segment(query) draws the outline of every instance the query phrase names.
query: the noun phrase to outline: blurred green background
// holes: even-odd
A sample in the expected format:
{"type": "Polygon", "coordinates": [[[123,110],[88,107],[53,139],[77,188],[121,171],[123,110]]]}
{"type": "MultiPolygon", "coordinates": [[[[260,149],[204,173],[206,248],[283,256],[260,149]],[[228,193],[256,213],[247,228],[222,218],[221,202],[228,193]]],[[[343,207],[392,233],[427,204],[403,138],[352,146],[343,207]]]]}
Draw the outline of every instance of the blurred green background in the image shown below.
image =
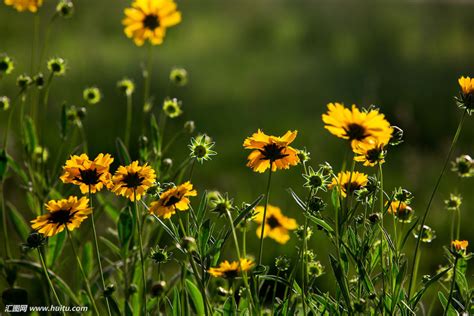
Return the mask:
{"type": "MultiPolygon", "coordinates": [[[[458,92],[457,78],[462,75],[474,75],[474,3],[469,1],[362,1],[202,0],[177,2],[183,14],[183,23],[169,30],[164,45],[152,48],[154,62],[152,88],[157,111],[165,95],[182,99],[185,114],[170,124],[170,134],[179,129],[186,120],[195,120],[198,131],[208,133],[216,142],[217,156],[194,171],[197,190],[214,189],[229,193],[238,204],[252,199],[263,192],[267,177],[253,172],[245,166],[247,152],[242,147],[243,139],[259,128],[270,134],[279,135],[291,128],[300,132],[293,145],[310,150],[313,166],[328,160],[337,170],[341,164],[347,144],[326,132],[320,119],[328,102],[338,101],[363,106],[378,104],[391,123],[405,130],[405,142],[388,153],[387,162],[384,166],[386,191],[401,185],[415,194],[414,209],[421,215],[427,202],[461,114],[452,100],[458,92]],[[190,82],[185,88],[169,88],[168,73],[174,65],[183,66],[190,72],[190,82]]],[[[124,76],[132,77],[139,87],[134,97],[136,139],[141,128],[142,84],[140,65],[145,61],[147,48],[135,46],[123,33],[121,22],[128,1],[77,1],[75,16],[69,20],[58,19],[53,26],[46,57],[59,56],[67,59],[69,66],[67,76],[54,81],[51,93],[47,146],[53,154],[59,142],[57,122],[62,101],[83,106],[82,89],[89,85],[97,85],[105,96],[100,104],[88,107],[88,115],[85,123],[91,152],[115,152],[115,136],[124,134],[125,101],[116,88],[116,82],[124,76]]],[[[472,179],[461,180],[450,170],[443,180],[427,223],[437,231],[438,238],[424,246],[421,274],[432,273],[444,262],[442,246],[448,244],[451,214],[443,208],[443,201],[452,191],[463,194],[463,225],[462,238],[474,241],[469,219],[474,201],[472,179]]],[[[0,52],[6,52],[16,60],[15,75],[1,81],[0,93],[14,96],[14,76],[29,71],[33,26],[33,14],[20,14],[5,5],[0,5],[0,52]]],[[[275,174],[270,203],[280,206],[286,215],[302,220],[300,211],[286,191],[289,186],[302,193],[301,167],[275,174]]],[[[472,118],[468,117],[454,156],[465,153],[474,155],[474,131],[472,118]]],[[[265,248],[267,260],[283,252],[294,253],[295,238],[283,247],[268,239],[265,248]]],[[[311,242],[321,261],[327,262],[326,238],[318,231],[311,242]]],[[[46,0],[40,14],[43,32],[56,3],[46,0]]],[[[176,143],[177,161],[186,155],[187,138],[176,143]]],[[[0,114],[1,130],[5,126],[6,116],[6,112],[0,114]]],[[[329,276],[321,278],[321,287],[325,287],[329,276]]],[[[21,145],[12,141],[10,152],[21,145]]],[[[12,186],[8,192],[13,195],[19,189],[12,186]]],[[[256,235],[251,233],[251,242],[256,242],[256,235]]],[[[374,169],[360,168],[374,174],[374,169]]],[[[413,238],[407,251],[415,244],[413,238]]]]}

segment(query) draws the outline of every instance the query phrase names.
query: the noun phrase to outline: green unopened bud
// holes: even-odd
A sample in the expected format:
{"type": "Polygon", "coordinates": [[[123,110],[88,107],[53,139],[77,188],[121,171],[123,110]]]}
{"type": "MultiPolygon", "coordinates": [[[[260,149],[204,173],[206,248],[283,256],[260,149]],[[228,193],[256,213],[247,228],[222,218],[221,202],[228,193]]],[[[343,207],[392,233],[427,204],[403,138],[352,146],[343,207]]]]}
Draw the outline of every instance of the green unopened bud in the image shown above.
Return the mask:
{"type": "Polygon", "coordinates": [[[62,58],[58,58],[60,57],[56,58],[53,58],[48,61],[47,64],[48,69],[52,72],[54,76],[61,76],[65,74],[66,70],[66,61],[62,58]]]}
{"type": "Polygon", "coordinates": [[[126,95],[132,95],[135,89],[135,85],[133,81],[127,78],[124,78],[117,83],[117,87],[120,91],[126,95]]]}
{"type": "Polygon", "coordinates": [[[163,112],[170,118],[175,118],[179,116],[183,113],[181,106],[182,102],[178,100],[175,98],[171,99],[166,99],[163,104],[163,112]]]}
{"type": "Polygon", "coordinates": [[[403,141],[403,137],[404,133],[402,129],[396,126],[391,126],[393,129],[392,136],[391,134],[391,139],[389,140],[389,144],[393,146],[396,146],[402,143],[403,141]]]}
{"type": "Polygon", "coordinates": [[[39,233],[35,231],[35,232],[30,233],[28,237],[27,238],[26,243],[23,245],[28,249],[36,249],[44,245],[46,241],[46,239],[43,234],[39,233]]]}
{"type": "Polygon", "coordinates": [[[187,84],[188,80],[188,76],[187,71],[183,68],[173,68],[170,73],[170,81],[178,86],[184,86],[187,84]]]}
{"type": "Polygon", "coordinates": [[[61,17],[65,18],[69,18],[73,15],[74,11],[74,5],[72,1],[68,0],[60,0],[57,6],[56,7],[56,11],[61,17]]]}
{"type": "Polygon", "coordinates": [[[324,266],[319,262],[321,261],[309,261],[308,264],[307,268],[308,270],[308,274],[313,277],[317,277],[321,276],[324,272],[324,266]]]}
{"type": "Polygon", "coordinates": [[[109,297],[115,292],[116,288],[114,284],[110,284],[108,285],[107,285],[104,291],[104,295],[105,297],[109,297]]]}
{"type": "Polygon", "coordinates": [[[132,283],[129,287],[129,289],[128,289],[130,294],[136,293],[138,290],[138,289],[137,285],[132,283]]]}
{"type": "Polygon", "coordinates": [[[39,73],[33,78],[35,86],[39,89],[42,89],[44,86],[45,82],[44,77],[42,73],[39,73]]]}
{"type": "Polygon", "coordinates": [[[28,86],[32,84],[32,80],[31,77],[25,74],[21,74],[23,75],[18,76],[17,81],[17,86],[22,90],[24,90],[28,88],[28,86]]]}
{"type": "Polygon", "coordinates": [[[171,168],[173,165],[173,160],[170,158],[164,158],[162,164],[163,162],[163,167],[167,169],[171,168]]]}
{"type": "Polygon", "coordinates": [[[88,104],[93,105],[99,103],[102,97],[100,90],[96,87],[89,87],[83,90],[83,98],[88,104]]]}
{"type": "Polygon", "coordinates": [[[309,152],[305,149],[303,150],[298,150],[298,151],[297,155],[301,162],[306,162],[310,160],[310,152],[309,152]]]}
{"type": "Polygon", "coordinates": [[[282,256],[278,256],[275,260],[275,266],[278,271],[283,272],[288,270],[290,266],[290,259],[287,257],[283,255],[282,256]]]}
{"type": "MultiPolygon", "coordinates": [[[[294,234],[295,233],[298,239],[303,240],[304,238],[305,226],[303,225],[301,225],[295,230],[294,234]]],[[[313,232],[312,228],[309,226],[307,226],[306,233],[306,240],[309,240],[311,237],[313,233],[313,232]]]]}
{"type": "Polygon", "coordinates": [[[9,109],[10,105],[10,99],[6,96],[1,96],[0,99],[0,110],[5,111],[9,109]]]}
{"type": "Polygon", "coordinates": [[[12,59],[9,56],[5,55],[1,55],[0,58],[0,76],[4,75],[4,74],[8,75],[9,74],[13,71],[14,67],[14,63],[12,59]]]}
{"type": "Polygon", "coordinates": [[[194,121],[186,121],[184,125],[184,129],[187,133],[192,134],[195,130],[195,125],[194,121]]]}
{"type": "Polygon", "coordinates": [[[450,194],[450,198],[444,201],[445,205],[448,210],[458,210],[462,203],[462,197],[459,195],[454,194],[450,194]]]}
{"type": "Polygon", "coordinates": [[[171,257],[172,253],[170,253],[165,249],[167,248],[160,248],[158,245],[157,247],[151,250],[150,257],[155,263],[165,263],[169,261],[171,257]]]}
{"type": "Polygon", "coordinates": [[[182,249],[189,253],[192,253],[196,251],[197,250],[197,246],[196,241],[193,237],[186,236],[188,237],[184,237],[181,241],[181,243],[180,245],[182,249]]]}
{"type": "Polygon", "coordinates": [[[47,161],[49,157],[49,152],[46,148],[39,146],[38,146],[34,149],[33,154],[33,159],[36,163],[41,164],[47,161]]]}
{"type": "Polygon", "coordinates": [[[161,280],[162,281],[157,282],[152,285],[151,291],[151,295],[154,297],[158,297],[164,294],[166,290],[167,285],[165,281],[161,280]]]}
{"type": "MultiPolygon", "coordinates": [[[[430,243],[432,241],[436,238],[436,234],[434,230],[430,227],[424,224],[421,237],[421,241],[426,243],[430,243]]],[[[413,236],[414,234],[415,238],[418,238],[421,230],[421,226],[418,226],[416,230],[413,231],[413,236]]]]}
{"type": "Polygon", "coordinates": [[[86,117],[87,113],[87,109],[84,107],[79,107],[77,110],[77,115],[80,120],[82,120],[86,117]]]}
{"type": "Polygon", "coordinates": [[[474,175],[474,160],[468,155],[462,155],[458,157],[457,157],[453,163],[452,161],[452,171],[457,172],[460,177],[470,177],[474,175]]]}
{"type": "Polygon", "coordinates": [[[316,214],[324,210],[327,205],[323,200],[323,199],[317,196],[314,196],[310,198],[308,206],[311,213],[316,214]]]}

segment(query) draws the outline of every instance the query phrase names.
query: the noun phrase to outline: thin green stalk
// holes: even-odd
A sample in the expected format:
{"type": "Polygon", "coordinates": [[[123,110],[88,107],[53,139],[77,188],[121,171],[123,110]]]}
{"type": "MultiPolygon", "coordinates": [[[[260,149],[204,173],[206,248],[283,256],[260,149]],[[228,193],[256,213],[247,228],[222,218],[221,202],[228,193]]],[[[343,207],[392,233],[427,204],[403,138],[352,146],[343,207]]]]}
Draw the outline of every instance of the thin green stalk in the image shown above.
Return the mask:
{"type": "Polygon", "coordinates": [[[7,225],[6,206],[4,192],[4,185],[5,179],[3,179],[1,183],[1,189],[0,187],[1,192],[2,206],[2,218],[3,232],[4,236],[3,236],[5,248],[6,256],[7,260],[11,258],[11,254],[7,229],[7,225]]]}
{"type": "Polygon", "coordinates": [[[261,232],[260,237],[260,244],[258,260],[259,267],[262,263],[263,246],[264,234],[265,225],[266,221],[266,217],[267,209],[269,201],[270,188],[272,175],[272,170],[273,162],[271,162],[270,165],[269,174],[266,191],[265,200],[264,212],[263,215],[261,232]]]}
{"type": "Polygon", "coordinates": [[[126,147],[129,149],[130,144],[131,130],[132,120],[132,116],[133,112],[132,111],[133,107],[132,102],[132,96],[131,92],[126,94],[127,103],[126,122],[125,136],[124,138],[126,147]]]}
{"type": "Polygon", "coordinates": [[[88,153],[88,149],[87,136],[85,132],[84,126],[82,122],[79,122],[78,128],[79,128],[82,140],[83,147],[83,151],[86,153],[88,153]]]}
{"type": "Polygon", "coordinates": [[[460,236],[461,224],[461,212],[459,206],[456,210],[457,220],[456,236],[456,240],[459,240],[460,236]]]}
{"type": "Polygon", "coordinates": [[[96,315],[100,315],[100,314],[96,305],[93,294],[92,293],[89,281],[86,275],[84,270],[80,259],[78,255],[72,238],[71,233],[67,227],[66,226],[67,235],[70,242],[73,253],[75,257],[81,273],[83,277],[86,286],[86,290],[91,301],[92,306],[96,315]]]}
{"type": "Polygon", "coordinates": [[[7,126],[5,132],[3,143],[3,148],[6,152],[7,148],[8,136],[10,131],[11,125],[11,124],[16,106],[15,105],[16,101],[18,97],[21,97],[24,92],[24,90],[21,90],[19,93],[12,101],[10,112],[8,117],[7,126]]]}
{"type": "MultiPolygon", "coordinates": [[[[49,273],[47,268],[42,254],[40,249],[38,247],[38,252],[41,264],[46,278],[53,294],[58,305],[62,306],[62,304],[57,294],[50,278],[49,273]]],[[[64,315],[66,315],[64,311],[62,311],[60,312],[64,315]]]]}
{"type": "MultiPolygon", "coordinates": [[[[235,245],[236,252],[239,264],[239,268],[241,271],[241,261],[240,263],[241,258],[246,258],[241,256],[238,241],[236,231],[234,226],[232,217],[229,211],[227,210],[226,212],[228,217],[235,245]]],[[[255,306],[253,299],[253,298],[250,287],[248,282],[247,275],[245,271],[242,271],[242,275],[245,287],[248,293],[250,300],[250,305],[251,307],[255,306]]]]}
{"type": "Polygon", "coordinates": [[[380,193],[379,199],[380,207],[380,211],[381,217],[379,222],[381,233],[380,247],[381,273],[382,282],[383,302],[385,299],[386,294],[385,283],[385,266],[383,250],[383,246],[385,239],[384,232],[383,232],[384,210],[384,206],[383,199],[384,201],[383,178],[383,173],[382,166],[380,163],[378,164],[379,168],[380,193]]]}
{"type": "Polygon", "coordinates": [[[105,290],[106,288],[104,276],[101,260],[100,252],[99,247],[97,235],[95,224],[93,204],[93,203],[90,184],[89,186],[88,194],[89,196],[89,202],[91,210],[92,210],[91,215],[92,226],[93,230],[93,234],[95,245],[96,253],[102,284],[104,294],[107,307],[108,314],[109,316],[111,315],[111,311],[108,296],[105,295],[105,290]]]}
{"type": "Polygon", "coordinates": [[[456,255],[453,268],[453,276],[452,278],[450,290],[446,306],[445,310],[444,308],[443,316],[446,316],[448,312],[451,302],[453,296],[454,288],[456,282],[457,264],[459,258],[458,255],[456,255]]]}
{"type": "Polygon", "coordinates": [[[313,189],[310,189],[310,191],[306,202],[305,217],[305,221],[303,235],[303,248],[301,260],[302,286],[302,295],[303,315],[307,315],[306,297],[307,285],[307,258],[306,254],[307,250],[307,237],[308,223],[308,219],[306,215],[307,212],[309,212],[309,203],[311,198],[313,194],[313,189]]]}
{"type": "MultiPolygon", "coordinates": [[[[452,141],[441,172],[438,178],[429,200],[421,221],[420,224],[420,230],[415,247],[413,260],[415,264],[416,263],[422,236],[423,236],[424,228],[425,223],[430,210],[430,208],[435,196],[442,178],[446,170],[450,160],[453,151],[461,132],[465,118],[467,113],[467,108],[462,115],[455,134],[452,141]]],[[[414,280],[414,275],[418,273],[416,273],[417,265],[413,264],[411,270],[411,274],[408,291],[408,299],[410,299],[414,280]]]]}
{"type": "Polygon", "coordinates": [[[196,158],[193,158],[191,164],[190,172],[189,177],[189,181],[191,181],[193,174],[194,169],[196,161],[196,158]]]}
{"type": "Polygon", "coordinates": [[[152,62],[152,46],[150,45],[148,46],[147,55],[147,59],[146,63],[145,68],[143,71],[144,83],[144,92],[143,109],[145,109],[146,105],[149,100],[150,84],[151,80],[152,62]]]}
{"type": "Polygon", "coordinates": [[[137,231],[139,239],[140,247],[140,257],[142,274],[143,290],[143,315],[146,315],[146,310],[147,300],[146,293],[147,295],[146,284],[145,268],[144,259],[143,243],[142,236],[142,227],[138,209],[136,195],[136,188],[133,189],[133,194],[134,200],[133,202],[137,225],[137,231]]]}

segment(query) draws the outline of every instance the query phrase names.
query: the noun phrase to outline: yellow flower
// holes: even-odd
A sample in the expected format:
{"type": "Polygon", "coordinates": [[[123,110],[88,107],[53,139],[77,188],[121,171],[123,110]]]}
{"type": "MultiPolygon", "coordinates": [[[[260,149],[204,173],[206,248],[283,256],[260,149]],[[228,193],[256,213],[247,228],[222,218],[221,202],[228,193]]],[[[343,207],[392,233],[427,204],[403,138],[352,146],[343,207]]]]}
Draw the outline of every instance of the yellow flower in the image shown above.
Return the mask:
{"type": "Polygon", "coordinates": [[[370,139],[365,142],[358,142],[353,146],[353,150],[356,155],[353,159],[358,162],[363,162],[363,166],[374,166],[377,164],[382,164],[386,161],[384,160],[385,154],[385,149],[386,143],[381,143],[375,139],[370,139]]]}
{"type": "Polygon", "coordinates": [[[133,38],[136,45],[141,46],[144,44],[145,40],[149,40],[152,45],[158,45],[162,43],[166,33],[166,29],[181,22],[181,13],[177,10],[177,6],[173,0],[136,0],[132,3],[132,7],[124,10],[125,17],[122,22],[125,27],[124,31],[127,37],[133,38]]]}
{"type": "Polygon", "coordinates": [[[331,133],[337,137],[350,140],[353,147],[361,142],[365,142],[369,139],[375,139],[380,143],[388,143],[392,135],[393,129],[383,115],[377,109],[373,109],[367,112],[361,112],[354,104],[350,110],[339,103],[328,103],[328,112],[322,115],[322,119],[325,124],[325,128],[331,133]]]}
{"type": "Polygon", "coordinates": [[[6,5],[13,6],[17,11],[22,12],[28,10],[31,12],[37,12],[38,8],[42,6],[43,0],[6,0],[4,1],[6,5]]]}
{"type": "Polygon", "coordinates": [[[394,215],[400,222],[404,222],[407,223],[411,221],[412,216],[414,212],[412,208],[405,202],[394,200],[390,203],[387,212],[394,215]]]}
{"type": "Polygon", "coordinates": [[[463,241],[457,240],[455,240],[451,242],[451,246],[458,252],[465,252],[467,249],[469,242],[466,240],[461,240],[463,241]]]}
{"type": "Polygon", "coordinates": [[[82,193],[84,194],[88,193],[90,188],[91,193],[96,193],[104,188],[110,188],[112,184],[111,179],[111,175],[109,171],[110,166],[114,159],[108,154],[105,155],[101,153],[93,161],[85,154],[81,154],[80,156],[74,155],[68,160],[63,168],[64,173],[60,178],[63,183],[71,183],[79,186],[82,193]]]}
{"type": "Polygon", "coordinates": [[[49,213],[42,215],[31,221],[31,227],[35,230],[47,237],[53,236],[63,231],[65,227],[71,231],[79,227],[82,222],[86,219],[91,212],[91,210],[88,205],[89,201],[86,197],[78,198],[74,196],[70,196],[68,199],[54,200],[49,201],[46,205],[46,209],[50,212],[49,213]]]}
{"type": "Polygon", "coordinates": [[[474,92],[474,78],[466,77],[463,76],[458,79],[458,82],[464,95],[466,95],[470,94],[474,92]]]}
{"type": "Polygon", "coordinates": [[[159,200],[152,202],[150,208],[150,212],[162,218],[167,219],[171,217],[177,210],[181,211],[185,211],[189,209],[190,201],[188,197],[197,195],[197,191],[193,190],[193,186],[189,181],[182,184],[177,187],[172,188],[166,191],[161,194],[159,200]]]}
{"type": "Polygon", "coordinates": [[[120,166],[114,175],[112,179],[114,187],[111,190],[117,194],[127,197],[132,201],[139,200],[154,183],[156,178],[155,171],[151,167],[146,164],[142,166],[138,165],[138,161],[133,161],[130,165],[124,166],[120,166]]]}
{"type": "Polygon", "coordinates": [[[271,166],[271,170],[275,171],[278,169],[287,169],[291,166],[297,165],[300,161],[298,157],[298,150],[295,149],[289,146],[297,136],[297,131],[289,131],[281,137],[271,136],[265,134],[260,130],[259,130],[250,137],[246,138],[243,145],[246,149],[254,149],[250,154],[249,153],[247,166],[251,168],[256,172],[264,173],[271,166]]]}
{"type": "Polygon", "coordinates": [[[254,264],[251,260],[247,259],[242,259],[241,257],[240,262],[238,261],[229,262],[226,260],[220,263],[219,267],[211,267],[208,271],[213,277],[234,278],[238,276],[239,272],[243,271],[247,271],[251,269],[254,264]]]}
{"type": "MultiPolygon", "coordinates": [[[[269,237],[273,239],[277,242],[281,244],[285,244],[290,238],[289,231],[299,228],[295,219],[289,218],[283,215],[280,208],[272,205],[268,205],[266,214],[264,232],[263,237],[269,237]]],[[[259,224],[260,224],[256,231],[257,236],[261,237],[262,224],[263,220],[264,206],[259,206],[255,208],[256,216],[254,217],[254,221],[259,224]]]]}
{"type": "Polygon", "coordinates": [[[357,171],[351,173],[350,171],[345,171],[347,172],[338,173],[337,179],[333,179],[331,184],[329,186],[330,189],[333,189],[334,187],[341,188],[341,194],[343,197],[347,196],[347,193],[351,194],[355,191],[360,189],[366,186],[368,182],[368,178],[366,174],[357,172],[357,171]]]}

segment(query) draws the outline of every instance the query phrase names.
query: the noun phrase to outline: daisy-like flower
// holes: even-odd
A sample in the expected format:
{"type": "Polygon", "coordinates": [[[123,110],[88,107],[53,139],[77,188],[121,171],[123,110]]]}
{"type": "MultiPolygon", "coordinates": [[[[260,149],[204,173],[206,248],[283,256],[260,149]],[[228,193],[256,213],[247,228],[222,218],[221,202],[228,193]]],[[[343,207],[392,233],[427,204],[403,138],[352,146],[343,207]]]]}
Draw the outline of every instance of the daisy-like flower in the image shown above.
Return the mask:
{"type": "Polygon", "coordinates": [[[190,196],[197,196],[197,191],[193,189],[193,185],[188,181],[176,187],[171,188],[160,194],[159,200],[152,202],[150,206],[150,212],[156,215],[165,219],[169,218],[176,213],[176,210],[185,211],[189,209],[190,200],[189,199],[190,196]]]}
{"type": "Polygon", "coordinates": [[[162,43],[166,33],[166,29],[181,22],[181,13],[177,9],[176,3],[172,0],[136,0],[132,3],[132,7],[124,10],[125,16],[126,16],[122,23],[125,27],[124,31],[127,37],[132,38],[137,46],[142,46],[147,39],[153,45],[158,45],[162,43]]]}
{"type": "Polygon", "coordinates": [[[461,177],[470,177],[474,176],[474,160],[468,155],[462,155],[458,157],[452,163],[452,168],[451,170],[457,173],[461,177]]]}
{"type": "Polygon", "coordinates": [[[451,242],[451,245],[454,250],[459,253],[464,253],[465,255],[469,242],[466,240],[455,240],[451,242]]]}
{"type": "Polygon", "coordinates": [[[53,58],[48,61],[47,63],[47,67],[54,76],[63,76],[66,72],[67,65],[65,60],[63,58],[57,57],[58,58],[53,58]]]}
{"type": "MultiPolygon", "coordinates": [[[[268,205],[267,208],[263,238],[267,237],[267,236],[273,239],[277,242],[281,244],[285,244],[290,238],[289,231],[297,229],[298,225],[295,219],[289,218],[283,215],[280,208],[272,205],[268,205]]],[[[259,206],[255,208],[256,215],[253,220],[257,223],[260,224],[256,232],[257,236],[261,238],[263,217],[264,213],[264,206],[259,206]]]]}
{"type": "Polygon", "coordinates": [[[455,211],[456,210],[460,207],[462,203],[462,199],[461,195],[451,193],[450,196],[450,198],[444,201],[447,210],[455,211]]]}
{"type": "Polygon", "coordinates": [[[342,196],[346,197],[348,192],[350,194],[355,191],[359,190],[366,186],[368,182],[368,177],[366,174],[355,171],[351,174],[350,170],[345,172],[338,173],[337,179],[333,179],[331,185],[330,183],[328,187],[331,189],[336,188],[340,188],[342,196]]]}
{"type": "Polygon", "coordinates": [[[246,138],[243,144],[244,148],[253,150],[248,157],[248,161],[247,166],[251,168],[256,172],[262,173],[270,168],[273,172],[279,169],[287,169],[291,166],[297,165],[300,161],[298,154],[299,151],[289,145],[293,142],[297,135],[297,131],[288,131],[281,137],[265,135],[260,129],[250,137],[246,138]]]}
{"type": "Polygon", "coordinates": [[[42,6],[43,0],[4,0],[5,4],[13,7],[19,12],[27,11],[27,10],[31,12],[37,12],[38,8],[42,6]]]}
{"type": "Polygon", "coordinates": [[[238,276],[240,272],[249,270],[253,267],[254,263],[249,259],[241,258],[240,261],[236,261],[230,262],[226,260],[220,263],[218,267],[212,267],[207,271],[214,277],[220,277],[228,279],[232,279],[238,276]]]}
{"type": "Polygon", "coordinates": [[[63,174],[60,178],[63,183],[71,183],[79,186],[82,193],[85,194],[89,192],[89,187],[91,193],[96,193],[104,188],[108,188],[112,187],[111,174],[109,171],[111,163],[114,161],[110,154],[103,155],[101,152],[94,160],[90,160],[87,154],[81,154],[80,156],[74,155],[67,161],[63,167],[63,174]]]}
{"type": "Polygon", "coordinates": [[[195,138],[191,138],[191,143],[187,146],[190,150],[190,156],[198,161],[198,162],[202,163],[206,160],[210,160],[212,156],[217,154],[217,152],[211,149],[215,146],[215,142],[212,142],[211,138],[206,135],[201,135],[195,138]]]}
{"type": "Polygon", "coordinates": [[[139,165],[138,161],[135,161],[126,166],[120,166],[115,173],[112,179],[113,183],[112,191],[119,195],[129,198],[131,201],[140,200],[149,188],[154,185],[156,177],[155,171],[151,167],[146,164],[142,166],[139,165]]]}
{"type": "Polygon", "coordinates": [[[380,113],[378,109],[372,109],[368,111],[360,111],[354,104],[350,110],[339,103],[328,103],[328,112],[322,115],[322,119],[325,124],[325,128],[332,134],[340,138],[347,139],[350,141],[353,148],[358,144],[362,142],[366,142],[369,139],[374,139],[381,143],[386,144],[390,141],[393,130],[388,121],[386,120],[384,115],[380,113]]]}
{"type": "Polygon", "coordinates": [[[471,115],[474,111],[474,78],[467,77],[462,76],[458,80],[459,85],[461,89],[460,97],[456,97],[457,104],[460,108],[465,109],[471,115]]]}
{"type": "Polygon", "coordinates": [[[353,148],[353,150],[356,155],[353,159],[358,162],[362,162],[364,166],[374,166],[378,164],[381,164],[385,162],[384,158],[386,153],[385,146],[388,144],[378,142],[376,139],[370,139],[366,142],[358,142],[353,148]]]}
{"type": "Polygon", "coordinates": [[[63,231],[66,226],[69,231],[71,231],[79,227],[82,222],[86,219],[91,212],[88,204],[90,200],[85,197],[79,198],[71,195],[68,199],[54,200],[49,201],[46,205],[46,209],[50,212],[49,213],[42,215],[31,221],[31,227],[35,230],[47,237],[53,236],[63,231]]]}
{"type": "Polygon", "coordinates": [[[411,219],[414,212],[412,208],[406,203],[401,201],[393,200],[390,204],[388,208],[387,212],[394,215],[400,222],[407,223],[411,222],[411,219]]]}

